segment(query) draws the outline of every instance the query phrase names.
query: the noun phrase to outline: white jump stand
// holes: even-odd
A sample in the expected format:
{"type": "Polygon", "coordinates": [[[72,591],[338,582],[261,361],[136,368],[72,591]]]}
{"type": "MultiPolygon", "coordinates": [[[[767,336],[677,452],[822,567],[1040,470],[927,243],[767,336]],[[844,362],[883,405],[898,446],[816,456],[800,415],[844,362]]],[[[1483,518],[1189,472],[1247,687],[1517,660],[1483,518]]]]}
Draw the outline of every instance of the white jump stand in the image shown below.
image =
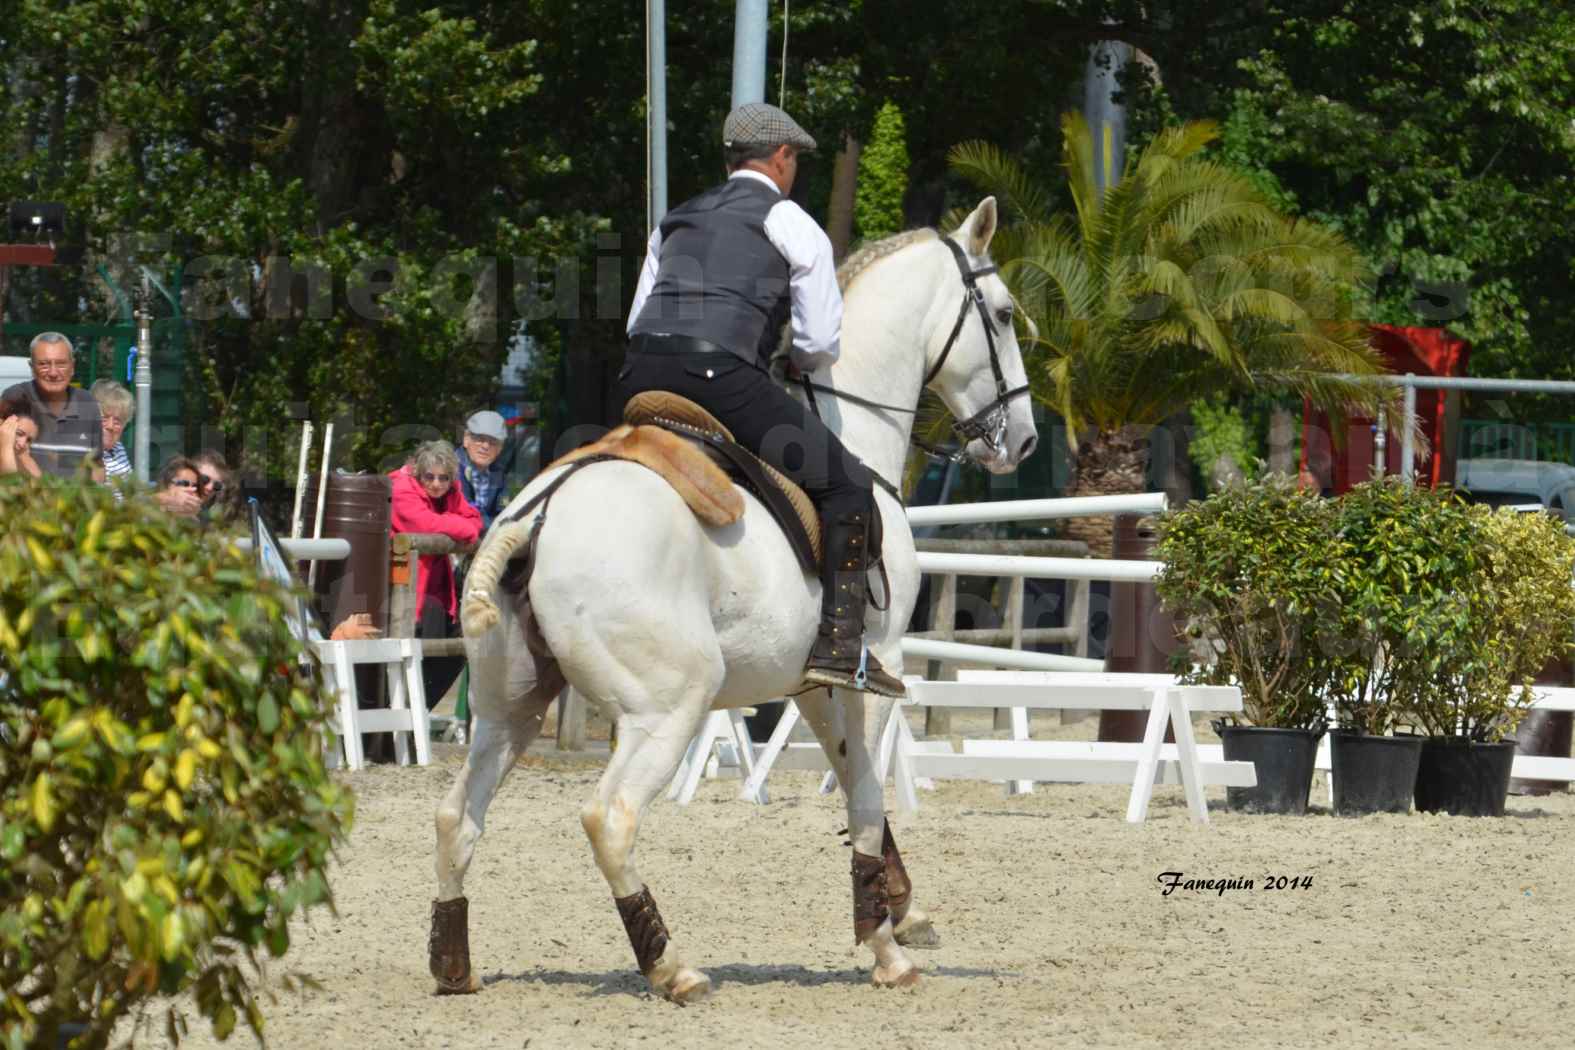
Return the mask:
{"type": "Polygon", "coordinates": [[[1155,782],[1181,782],[1193,821],[1208,823],[1203,785],[1253,786],[1257,780],[1251,763],[1225,762],[1217,746],[1206,747],[1196,744],[1189,713],[1241,711],[1240,689],[1222,686],[1181,686],[1168,675],[1025,671],[961,671],[958,681],[910,683],[909,698],[921,705],[984,708],[1012,708],[1012,741],[965,740],[963,752],[918,750],[906,739],[899,739],[897,751],[899,803],[906,806],[910,798],[902,790],[904,766],[909,780],[917,773],[943,778],[1010,780],[1013,793],[1032,791],[1032,781],[1132,784],[1126,820],[1135,824],[1145,820],[1155,782]],[[1039,741],[1028,740],[1027,712],[1029,708],[1135,710],[1149,712],[1144,738],[1139,744],[1039,741]],[[1163,743],[1167,724],[1174,729],[1176,744],[1163,743]]]}
{"type": "MultiPolygon", "coordinates": [[[[713,752],[721,745],[728,745],[736,752],[741,770],[747,781],[755,771],[754,750],[744,718],[749,709],[712,710],[690,744],[673,778],[666,797],[686,806],[693,798],[713,752]]],[[[762,803],[768,801],[763,782],[751,797],[754,801],[762,803]]]]}
{"type": "Polygon", "coordinates": [[[422,676],[421,642],[416,638],[321,641],[313,643],[329,679],[338,696],[337,717],[346,768],[356,771],[366,765],[360,735],[371,732],[393,732],[396,760],[401,766],[410,764],[410,747],[405,735],[414,736],[415,763],[426,766],[430,761],[430,725],[422,676]],[[354,667],[363,664],[384,664],[390,704],[388,709],[360,710],[357,700],[354,667]]]}

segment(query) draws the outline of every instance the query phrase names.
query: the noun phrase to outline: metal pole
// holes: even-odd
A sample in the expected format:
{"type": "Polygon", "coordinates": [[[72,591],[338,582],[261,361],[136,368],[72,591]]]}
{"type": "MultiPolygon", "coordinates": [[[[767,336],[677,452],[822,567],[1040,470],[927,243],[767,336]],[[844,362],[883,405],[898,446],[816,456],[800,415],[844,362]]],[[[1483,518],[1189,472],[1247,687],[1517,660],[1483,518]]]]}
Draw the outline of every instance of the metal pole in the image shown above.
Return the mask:
{"type": "Polygon", "coordinates": [[[764,101],[768,0],[736,0],[735,32],[731,102],[733,108],[747,103],[764,101]]]}
{"type": "Polygon", "coordinates": [[[1407,486],[1412,484],[1414,475],[1414,454],[1413,431],[1415,425],[1417,392],[1414,383],[1415,376],[1409,372],[1406,377],[1407,382],[1404,387],[1404,408],[1402,420],[1401,447],[1401,476],[1407,486]]]}
{"type": "Polygon", "coordinates": [[[667,137],[665,35],[665,0],[648,0],[647,26],[648,46],[648,171],[649,196],[648,232],[660,222],[667,208],[667,137]]]}
{"type": "Polygon", "coordinates": [[[1375,477],[1381,477],[1385,476],[1387,439],[1386,428],[1386,418],[1384,410],[1380,407],[1377,412],[1377,416],[1374,426],[1374,455],[1373,472],[1375,477]]]}
{"type": "Polygon", "coordinates": [[[147,484],[150,478],[151,456],[152,405],[151,401],[152,387],[151,359],[152,353],[152,314],[145,299],[135,312],[138,351],[134,382],[136,398],[136,409],[134,449],[134,473],[138,483],[147,484]]]}

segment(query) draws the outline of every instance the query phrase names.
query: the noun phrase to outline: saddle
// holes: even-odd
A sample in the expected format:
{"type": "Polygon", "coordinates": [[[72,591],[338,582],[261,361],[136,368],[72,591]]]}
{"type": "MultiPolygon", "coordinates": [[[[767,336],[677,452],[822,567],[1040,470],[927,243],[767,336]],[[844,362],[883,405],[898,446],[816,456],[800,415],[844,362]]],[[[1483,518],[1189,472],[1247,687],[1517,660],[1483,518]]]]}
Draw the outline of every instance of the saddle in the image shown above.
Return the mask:
{"type": "Polygon", "coordinates": [[[678,395],[664,391],[646,391],[630,399],[624,409],[624,423],[597,441],[557,459],[548,469],[589,457],[625,459],[648,467],[670,483],[700,520],[713,525],[729,525],[743,515],[744,502],[735,485],[750,489],[778,522],[806,573],[819,573],[822,550],[819,517],[813,504],[798,485],[734,441],[730,432],[703,408],[678,395]]]}

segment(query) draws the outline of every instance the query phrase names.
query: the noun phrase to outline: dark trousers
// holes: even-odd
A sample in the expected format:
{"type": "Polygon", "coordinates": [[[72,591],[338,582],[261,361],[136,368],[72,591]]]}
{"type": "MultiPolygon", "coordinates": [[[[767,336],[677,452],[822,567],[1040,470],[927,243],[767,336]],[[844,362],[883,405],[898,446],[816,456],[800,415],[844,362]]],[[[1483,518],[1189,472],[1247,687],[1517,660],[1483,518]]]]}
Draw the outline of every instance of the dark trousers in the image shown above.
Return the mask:
{"type": "Polygon", "coordinates": [[[617,398],[620,405],[636,394],[650,390],[666,390],[686,398],[706,409],[733,434],[736,441],[798,483],[823,517],[872,510],[872,474],[820,420],[758,368],[728,352],[650,353],[632,349],[618,382],[617,398]]]}

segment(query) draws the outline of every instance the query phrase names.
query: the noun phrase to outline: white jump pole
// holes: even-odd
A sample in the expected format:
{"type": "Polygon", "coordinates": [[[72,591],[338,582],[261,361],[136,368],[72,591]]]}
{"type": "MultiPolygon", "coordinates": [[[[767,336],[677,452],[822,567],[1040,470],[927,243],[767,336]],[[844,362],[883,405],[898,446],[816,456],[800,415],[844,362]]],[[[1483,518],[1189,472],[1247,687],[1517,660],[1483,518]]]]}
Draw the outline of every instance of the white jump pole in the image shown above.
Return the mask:
{"type": "Polygon", "coordinates": [[[1163,492],[1110,496],[1004,501],[909,508],[906,513],[910,524],[915,527],[947,524],[1037,520],[1121,514],[1156,514],[1164,512],[1168,506],[1167,496],[1163,492]]]}
{"type": "MultiPolygon", "coordinates": [[[[338,561],[348,559],[350,552],[350,545],[347,540],[340,538],[314,539],[287,539],[278,540],[279,545],[286,558],[291,561],[314,560],[331,560],[338,561]]],[[[250,537],[241,537],[233,541],[241,551],[249,553],[252,549],[250,537]]]]}
{"type": "Polygon", "coordinates": [[[302,516],[304,491],[306,484],[308,460],[314,425],[308,420],[303,422],[302,434],[295,491],[295,497],[292,518],[291,539],[300,539],[303,525],[302,516]]]}
{"type": "MultiPolygon", "coordinates": [[[[325,512],[326,492],[329,473],[330,450],[333,438],[334,423],[330,422],[325,429],[324,443],[312,539],[320,539],[323,520],[325,512]]],[[[315,577],[317,573],[318,561],[312,560],[308,572],[308,590],[315,589],[315,577]]]]}
{"type": "Polygon", "coordinates": [[[1077,657],[929,639],[902,637],[901,646],[904,655],[955,663],[966,663],[1018,670],[1098,672],[1104,669],[1104,661],[1077,657]]]}
{"type": "Polygon", "coordinates": [[[917,552],[918,564],[921,572],[981,576],[1009,576],[1048,579],[1079,579],[1133,582],[1152,582],[1163,566],[1163,562],[1153,561],[1070,558],[930,552],[917,552]]]}

